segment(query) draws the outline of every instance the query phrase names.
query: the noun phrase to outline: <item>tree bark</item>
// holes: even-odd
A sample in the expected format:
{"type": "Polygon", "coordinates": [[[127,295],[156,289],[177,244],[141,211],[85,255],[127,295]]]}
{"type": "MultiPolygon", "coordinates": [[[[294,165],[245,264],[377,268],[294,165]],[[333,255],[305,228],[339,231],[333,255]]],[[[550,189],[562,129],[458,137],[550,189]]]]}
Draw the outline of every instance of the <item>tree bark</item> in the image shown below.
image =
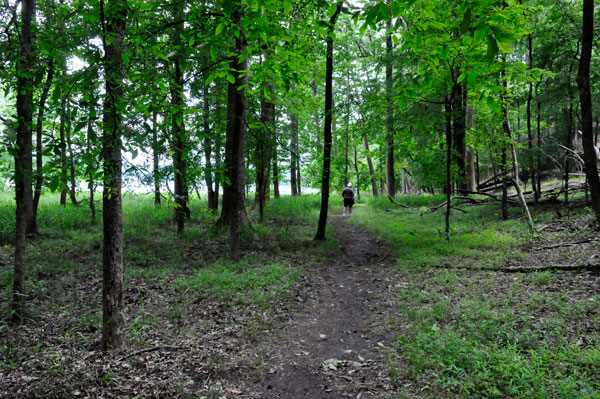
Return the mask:
{"type": "MultiPolygon", "coordinates": [[[[224,184],[221,216],[217,222],[218,226],[230,225],[232,235],[238,233],[238,224],[247,222],[247,214],[245,204],[245,190],[246,172],[245,167],[246,131],[246,99],[245,88],[248,65],[246,58],[240,63],[238,57],[233,57],[229,67],[234,77],[234,82],[228,84],[227,117],[225,152],[225,173],[227,180],[224,184]]],[[[243,55],[246,50],[245,39],[241,33],[235,40],[234,54],[243,55]]],[[[240,7],[236,7],[232,12],[231,21],[241,29],[242,16],[240,7]]],[[[230,242],[238,243],[237,237],[230,242]]]]}
{"type": "Polygon", "coordinates": [[[451,179],[452,149],[452,103],[450,98],[446,98],[445,104],[446,128],[446,182],[445,186],[446,198],[445,227],[445,232],[446,240],[450,240],[450,225],[451,203],[451,196],[452,192],[451,179]]]}
{"type": "Polygon", "coordinates": [[[377,180],[375,175],[375,171],[372,159],[369,154],[369,147],[368,138],[365,132],[363,135],[364,145],[364,147],[366,152],[367,160],[371,182],[373,196],[377,197],[378,195],[379,197],[379,192],[377,184],[377,180]]]}
{"type": "Polygon", "coordinates": [[[49,62],[47,75],[40,99],[38,109],[36,128],[36,177],[33,201],[32,218],[28,225],[28,234],[37,234],[37,213],[43,182],[43,157],[42,144],[43,123],[45,110],[45,106],[52,83],[54,74],[54,60],[51,58],[49,62]]]}
{"type": "Polygon", "coordinates": [[[72,117],[69,109],[68,114],[68,123],[66,131],[66,139],[67,147],[69,152],[68,157],[68,164],[70,175],[70,179],[69,196],[72,204],[77,206],[78,204],[76,197],[76,192],[75,169],[74,156],[72,146],[72,142],[71,138],[72,132],[72,117]]]}
{"type": "MultiPolygon", "coordinates": [[[[153,170],[154,192],[154,201],[155,205],[160,205],[161,203],[160,175],[159,170],[159,152],[160,152],[158,140],[158,124],[157,119],[158,115],[158,111],[155,105],[152,105],[152,141],[153,163],[153,170]]],[[[154,100],[153,104],[156,104],[156,100],[154,100]]]]}
{"type": "MultiPolygon", "coordinates": [[[[274,122],[275,106],[263,93],[261,100],[261,120],[262,124],[261,135],[257,139],[255,158],[256,171],[257,175],[256,182],[256,199],[258,203],[261,223],[264,218],[264,212],[269,186],[269,179],[271,160],[271,153],[272,145],[275,140],[274,132],[275,126],[274,122]]],[[[274,93],[270,90],[271,99],[274,93]]]]}
{"type": "Polygon", "coordinates": [[[35,17],[35,0],[22,0],[21,7],[21,46],[16,68],[17,72],[17,94],[16,103],[18,124],[17,129],[15,163],[16,222],[15,231],[15,240],[13,290],[13,296],[11,304],[11,318],[14,322],[19,323],[23,322],[25,303],[26,243],[27,226],[32,216],[33,207],[32,182],[32,105],[34,56],[32,46],[31,24],[35,17]]]}
{"type": "Polygon", "coordinates": [[[60,112],[61,116],[60,116],[59,139],[61,174],[60,177],[61,186],[60,203],[61,206],[66,206],[66,201],[68,188],[67,177],[68,167],[66,149],[66,145],[65,134],[67,114],[66,103],[69,99],[65,98],[62,103],[60,112]]]}
{"type": "Polygon", "coordinates": [[[532,231],[534,231],[535,227],[530,213],[519,183],[519,172],[517,156],[509,120],[508,109],[506,101],[506,97],[508,90],[508,84],[505,72],[505,65],[506,61],[504,55],[502,60],[503,64],[501,73],[502,73],[503,88],[501,100],[502,104],[503,120],[502,126],[511,148],[513,167],[513,172],[514,178],[512,182],[515,187],[522,208],[527,217],[528,223],[532,231]]]}
{"type": "Polygon", "coordinates": [[[291,135],[290,156],[290,174],[291,196],[298,196],[297,170],[298,160],[298,137],[299,131],[298,116],[297,111],[293,110],[290,114],[290,131],[291,135]]]}
{"type": "Polygon", "coordinates": [[[88,177],[88,188],[90,195],[89,200],[89,204],[91,215],[91,223],[93,226],[96,222],[96,212],[94,199],[95,189],[95,181],[94,174],[95,176],[96,163],[94,153],[94,149],[97,143],[97,138],[93,126],[94,119],[92,116],[94,109],[95,99],[92,99],[88,112],[88,123],[86,139],[86,151],[88,155],[88,163],[86,169],[86,174],[88,177]]]}
{"type": "MultiPolygon", "coordinates": [[[[533,98],[533,83],[530,79],[528,86],[528,92],[526,108],[528,147],[528,151],[530,159],[529,165],[530,169],[530,177],[534,199],[534,203],[537,205],[539,197],[539,194],[537,190],[536,179],[535,157],[533,155],[533,151],[534,143],[533,139],[531,106],[533,98]]],[[[530,72],[533,68],[533,58],[532,39],[532,35],[528,34],[527,38],[528,50],[528,66],[530,72]]]]}
{"type": "Polygon", "coordinates": [[[330,19],[328,33],[326,41],[326,70],[325,103],[324,149],[323,168],[321,191],[321,203],[317,232],[313,240],[326,240],[325,230],[326,230],[330,185],[331,149],[332,145],[332,133],[331,129],[332,125],[333,93],[333,48],[334,44],[332,35],[334,31],[336,20],[342,8],[343,1],[338,1],[336,10],[330,19]]]}
{"type": "Polygon", "coordinates": [[[459,190],[467,190],[466,173],[466,146],[465,142],[466,138],[466,125],[465,121],[466,109],[465,104],[466,90],[466,86],[461,83],[454,83],[452,101],[453,135],[453,157],[455,161],[458,175],[457,180],[459,190]]]}
{"type": "MultiPolygon", "coordinates": [[[[171,95],[171,104],[173,109],[171,130],[172,140],[174,179],[175,216],[177,227],[177,233],[180,234],[184,231],[188,197],[185,177],[186,173],[186,163],[184,159],[184,155],[186,143],[186,136],[184,120],[184,94],[183,57],[181,45],[182,24],[177,24],[172,32],[171,40],[177,54],[174,59],[172,65],[174,74],[170,89],[171,95]]],[[[173,20],[179,20],[183,18],[183,2],[174,1],[173,20]]]]}
{"type": "Polygon", "coordinates": [[[277,142],[275,142],[274,146],[272,162],[272,172],[273,176],[272,178],[273,182],[274,196],[276,198],[280,198],[279,182],[278,159],[277,146],[277,142]]]}
{"type": "Polygon", "coordinates": [[[582,48],[577,76],[577,81],[581,106],[582,122],[582,142],[583,146],[586,175],[590,189],[592,204],[592,208],[595,212],[597,221],[600,222],[600,178],[598,174],[596,153],[594,145],[592,104],[590,85],[590,67],[594,33],[594,0],[583,0],[582,48]]]}
{"type": "Polygon", "coordinates": [[[394,198],[396,193],[394,161],[394,128],[393,105],[392,97],[393,79],[393,63],[392,54],[393,46],[391,34],[392,23],[391,19],[386,22],[387,33],[386,40],[386,105],[386,136],[385,140],[386,146],[386,178],[388,193],[390,195],[394,198]]]}
{"type": "Polygon", "coordinates": [[[104,237],[103,254],[103,300],[102,349],[106,351],[119,349],[123,342],[124,317],[123,288],[123,276],[122,198],[121,189],[122,170],[121,151],[122,146],[121,131],[121,110],[125,108],[122,102],[123,90],[124,68],[122,54],[128,8],[127,0],[112,0],[105,11],[104,0],[100,0],[101,21],[103,29],[103,41],[105,65],[105,79],[106,85],[103,117],[104,121],[102,142],[104,165],[103,222],[104,237]]]}
{"type": "Polygon", "coordinates": [[[210,130],[209,118],[210,114],[210,105],[208,95],[208,88],[205,84],[203,91],[203,126],[204,138],[203,142],[205,159],[205,168],[204,172],[205,176],[205,182],[207,190],[207,208],[214,210],[216,209],[215,198],[215,192],[213,186],[213,181],[212,153],[212,140],[210,130]]]}

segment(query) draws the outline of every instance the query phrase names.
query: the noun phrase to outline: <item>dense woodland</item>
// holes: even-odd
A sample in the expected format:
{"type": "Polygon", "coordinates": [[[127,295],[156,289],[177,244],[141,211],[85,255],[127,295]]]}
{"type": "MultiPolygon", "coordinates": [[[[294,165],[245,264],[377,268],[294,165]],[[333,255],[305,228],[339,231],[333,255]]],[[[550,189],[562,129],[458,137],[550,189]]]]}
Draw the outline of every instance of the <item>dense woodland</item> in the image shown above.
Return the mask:
{"type": "Polygon", "coordinates": [[[242,260],[244,235],[271,223],[265,210],[289,186],[291,197],[306,196],[305,187],[319,192],[319,217],[310,236],[316,241],[325,241],[330,203],[347,183],[352,182],[360,202],[382,196],[394,213],[403,209],[407,197],[427,195],[440,200],[428,209],[445,220],[439,234],[451,245],[459,228],[453,229],[456,201],[491,205],[498,221],[518,217],[530,234],[537,234],[539,215],[529,209],[553,205],[559,214],[583,203],[600,221],[600,181],[597,169],[600,116],[592,111],[599,98],[598,41],[594,39],[594,0],[418,0],[336,1],[243,0],[229,1],[123,0],[62,1],[48,0],[5,0],[0,7],[0,189],[16,198],[0,242],[15,250],[11,263],[9,317],[15,326],[27,321],[28,247],[41,238],[39,208],[44,198],[85,213],[86,222],[102,230],[102,298],[101,349],[110,352],[121,349],[126,338],[123,230],[123,195],[152,196],[157,214],[167,213],[180,238],[198,223],[194,218],[209,213],[208,224],[227,228],[227,256],[234,261],[242,260]]]}

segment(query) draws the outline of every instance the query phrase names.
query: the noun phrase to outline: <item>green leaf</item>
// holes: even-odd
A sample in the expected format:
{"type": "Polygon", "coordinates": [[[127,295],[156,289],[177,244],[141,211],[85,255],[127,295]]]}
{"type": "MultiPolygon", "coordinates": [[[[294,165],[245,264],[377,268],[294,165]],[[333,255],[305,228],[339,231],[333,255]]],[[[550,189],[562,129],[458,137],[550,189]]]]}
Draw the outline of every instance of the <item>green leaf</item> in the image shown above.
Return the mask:
{"type": "Polygon", "coordinates": [[[194,45],[196,39],[195,36],[191,36],[193,37],[190,37],[189,41],[189,45],[190,47],[194,45]]]}
{"type": "Polygon", "coordinates": [[[467,76],[465,72],[464,72],[460,74],[457,79],[457,83],[461,83],[466,77],[467,76]]]}
{"type": "Polygon", "coordinates": [[[235,78],[232,74],[228,72],[227,74],[227,78],[229,82],[229,83],[234,84],[235,82],[235,78]]]}
{"type": "Polygon", "coordinates": [[[215,79],[217,76],[217,72],[210,74],[207,78],[205,82],[206,87],[207,86],[211,84],[215,79]]]}
{"type": "Polygon", "coordinates": [[[495,112],[499,112],[500,110],[500,108],[493,96],[489,96],[486,98],[486,102],[488,106],[491,110],[495,112]]]}
{"type": "Polygon", "coordinates": [[[489,58],[494,58],[498,53],[499,49],[497,43],[495,39],[492,35],[488,34],[487,39],[487,54],[489,58]]]}
{"type": "Polygon", "coordinates": [[[292,4],[291,1],[284,1],[283,5],[284,7],[284,15],[286,15],[286,16],[290,13],[292,8],[292,4]]]}
{"type": "Polygon", "coordinates": [[[510,53],[513,51],[512,46],[511,44],[506,42],[496,41],[498,48],[502,53],[510,53]]]}
{"type": "Polygon", "coordinates": [[[472,16],[471,13],[470,9],[467,9],[463,17],[463,19],[461,23],[460,30],[461,34],[465,34],[468,31],[472,16]]]}
{"type": "Polygon", "coordinates": [[[215,36],[217,36],[224,30],[225,26],[226,25],[222,22],[218,24],[215,30],[215,36]]]}
{"type": "Polygon", "coordinates": [[[210,47],[210,55],[213,60],[215,60],[217,59],[217,55],[216,48],[213,42],[210,47]]]}
{"type": "Polygon", "coordinates": [[[328,12],[328,17],[331,19],[337,10],[337,3],[335,3],[329,7],[328,12]]]}
{"type": "Polygon", "coordinates": [[[441,51],[441,58],[444,60],[448,60],[449,53],[449,49],[448,46],[444,46],[441,51]]]}
{"type": "Polygon", "coordinates": [[[130,60],[127,54],[126,53],[122,53],[122,59],[125,66],[128,67],[130,63],[130,60]]]}

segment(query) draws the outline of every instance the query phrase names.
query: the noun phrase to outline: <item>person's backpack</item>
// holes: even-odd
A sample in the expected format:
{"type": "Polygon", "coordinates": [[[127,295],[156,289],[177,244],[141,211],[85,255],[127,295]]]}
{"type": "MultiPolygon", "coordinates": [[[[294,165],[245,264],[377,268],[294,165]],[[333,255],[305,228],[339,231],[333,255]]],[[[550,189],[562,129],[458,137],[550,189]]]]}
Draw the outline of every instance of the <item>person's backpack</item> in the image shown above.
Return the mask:
{"type": "Polygon", "coordinates": [[[342,195],[344,199],[352,199],[354,195],[354,193],[352,189],[351,188],[347,188],[343,190],[342,195]]]}

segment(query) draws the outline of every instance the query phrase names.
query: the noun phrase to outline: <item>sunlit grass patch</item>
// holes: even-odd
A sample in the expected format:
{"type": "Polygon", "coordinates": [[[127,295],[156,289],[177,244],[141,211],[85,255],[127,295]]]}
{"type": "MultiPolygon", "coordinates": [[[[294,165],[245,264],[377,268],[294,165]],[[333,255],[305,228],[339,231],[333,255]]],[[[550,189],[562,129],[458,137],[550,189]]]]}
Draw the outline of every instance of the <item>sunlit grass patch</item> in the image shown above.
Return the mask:
{"type": "Polygon", "coordinates": [[[256,305],[267,308],[272,300],[284,295],[293,287],[300,274],[298,270],[288,265],[277,263],[264,263],[255,257],[248,257],[238,262],[220,261],[198,271],[191,276],[182,278],[177,281],[176,287],[180,290],[215,299],[225,301],[232,305],[256,305]]]}

